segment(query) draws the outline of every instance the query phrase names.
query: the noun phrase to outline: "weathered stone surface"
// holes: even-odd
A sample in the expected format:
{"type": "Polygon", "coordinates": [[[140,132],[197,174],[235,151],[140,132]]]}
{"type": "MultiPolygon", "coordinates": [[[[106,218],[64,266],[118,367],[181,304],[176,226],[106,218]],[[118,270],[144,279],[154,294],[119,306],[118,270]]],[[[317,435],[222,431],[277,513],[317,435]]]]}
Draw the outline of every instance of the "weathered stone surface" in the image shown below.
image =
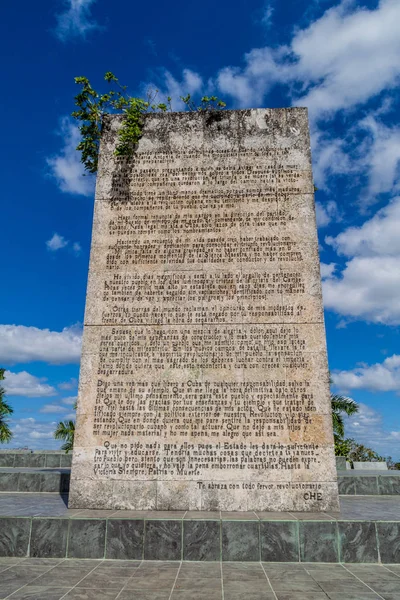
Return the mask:
{"type": "Polygon", "coordinates": [[[121,117],[110,117],[103,136],[97,183],[70,499],[70,507],[145,510],[265,511],[270,510],[320,511],[338,509],[338,500],[324,328],[307,114],[304,108],[198,113],[153,114],[145,116],[142,137],[133,158],[116,158],[114,153],[121,117]]]}

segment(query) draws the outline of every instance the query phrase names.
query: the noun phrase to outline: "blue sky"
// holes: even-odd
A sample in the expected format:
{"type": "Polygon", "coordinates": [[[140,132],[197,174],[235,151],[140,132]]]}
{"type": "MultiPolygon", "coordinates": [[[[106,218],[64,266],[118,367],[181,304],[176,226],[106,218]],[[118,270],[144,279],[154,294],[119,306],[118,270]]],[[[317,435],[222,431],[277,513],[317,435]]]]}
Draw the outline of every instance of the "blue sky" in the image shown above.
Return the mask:
{"type": "Polygon", "coordinates": [[[347,434],[400,461],[400,362],[399,339],[400,309],[400,95],[398,89],[400,74],[399,0],[366,1],[290,0],[265,2],[250,0],[163,3],[156,0],[150,5],[119,0],[42,0],[39,5],[25,0],[3,5],[1,29],[3,87],[1,163],[2,167],[2,291],[0,298],[0,365],[7,369],[5,387],[15,412],[12,422],[14,447],[56,448],[59,444],[51,438],[55,422],[73,415],[72,405],[77,393],[81,336],[90,244],[94,181],[83,175],[75,147],[79,138],[69,115],[73,109],[74,76],[85,75],[101,89],[104,72],[111,69],[134,94],[143,94],[150,85],[176,98],[175,108],[180,110],[179,95],[214,93],[226,101],[229,108],[308,106],[313,144],[313,157],[329,359],[336,390],[344,392],[361,404],[361,412],[347,423],[347,434]]]}

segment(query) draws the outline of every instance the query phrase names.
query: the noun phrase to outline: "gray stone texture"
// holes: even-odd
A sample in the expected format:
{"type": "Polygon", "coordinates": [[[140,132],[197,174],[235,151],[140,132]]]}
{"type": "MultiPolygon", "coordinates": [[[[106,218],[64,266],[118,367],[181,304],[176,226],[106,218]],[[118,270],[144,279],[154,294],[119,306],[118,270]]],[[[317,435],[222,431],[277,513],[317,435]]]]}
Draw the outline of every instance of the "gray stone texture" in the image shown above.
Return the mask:
{"type": "Polygon", "coordinates": [[[131,560],[141,560],[143,557],[144,520],[109,519],[107,525],[106,559],[131,560]]]}
{"type": "Polygon", "coordinates": [[[355,479],[356,493],[358,495],[378,495],[378,483],[376,477],[366,477],[360,476],[355,479]]]}
{"type": "Polygon", "coordinates": [[[189,520],[183,522],[183,560],[192,561],[219,561],[221,553],[220,542],[220,531],[221,525],[219,520],[189,520]]]}
{"type": "Polygon", "coordinates": [[[68,519],[44,519],[33,519],[32,524],[30,546],[30,556],[42,558],[64,558],[66,554],[69,522],[68,519]]]}
{"type": "Polygon", "coordinates": [[[378,522],[376,525],[377,529],[380,558],[383,563],[400,563],[400,522],[378,522]]]}
{"type": "Polygon", "coordinates": [[[121,116],[109,117],[104,128],[99,161],[81,365],[70,502],[72,508],[147,510],[256,511],[279,510],[310,511],[338,510],[338,501],[314,201],[307,109],[292,108],[198,113],[149,114],[144,117],[142,136],[132,159],[114,155],[121,116]],[[290,412],[292,420],[281,417],[290,412]]]}
{"type": "Polygon", "coordinates": [[[222,521],[222,561],[260,561],[259,526],[259,522],[251,521],[222,521]]]}
{"type": "Polygon", "coordinates": [[[261,521],[260,526],[261,554],[261,560],[267,562],[299,562],[299,527],[297,521],[287,521],[265,522],[261,521]]]}
{"type": "Polygon", "coordinates": [[[346,470],[346,457],[338,456],[335,457],[336,461],[336,467],[338,471],[345,470],[346,470]]]}
{"type": "Polygon", "coordinates": [[[0,518],[0,557],[24,557],[28,555],[29,540],[30,534],[31,520],[28,518],[0,518]]]}
{"type": "Polygon", "coordinates": [[[182,522],[173,520],[163,521],[159,519],[154,521],[146,521],[145,526],[144,555],[144,560],[180,560],[182,549],[182,522]]]}
{"type": "Polygon", "coordinates": [[[68,544],[68,558],[104,558],[105,548],[106,521],[98,519],[76,519],[70,521],[68,544]]]}
{"type": "Polygon", "coordinates": [[[339,554],[341,562],[350,563],[374,563],[378,562],[377,536],[374,522],[338,522],[339,540],[339,554]]]}
{"type": "Polygon", "coordinates": [[[299,524],[300,550],[300,560],[303,562],[338,562],[338,545],[337,526],[336,522],[317,521],[313,522],[301,521],[299,524]]]}

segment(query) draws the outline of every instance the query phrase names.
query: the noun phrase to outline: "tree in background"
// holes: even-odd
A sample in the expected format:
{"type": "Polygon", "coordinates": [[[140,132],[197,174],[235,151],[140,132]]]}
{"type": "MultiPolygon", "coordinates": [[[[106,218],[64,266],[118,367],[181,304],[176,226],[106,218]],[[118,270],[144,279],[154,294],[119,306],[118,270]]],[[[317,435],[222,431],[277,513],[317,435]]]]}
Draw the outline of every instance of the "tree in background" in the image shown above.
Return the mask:
{"type": "MultiPolygon", "coordinates": [[[[54,433],[54,438],[58,440],[64,440],[65,442],[61,447],[67,454],[73,450],[74,437],[75,431],[75,420],[66,420],[58,423],[58,424],[54,433]]],[[[73,407],[75,411],[76,409],[77,405],[76,401],[73,407]]]]}
{"type": "MultiPolygon", "coordinates": [[[[4,388],[0,386],[0,443],[9,443],[12,438],[12,433],[9,427],[7,417],[11,415],[13,411],[12,407],[8,404],[4,398],[5,392],[4,388]]],[[[5,369],[0,368],[0,382],[6,378],[4,377],[5,369]]]]}
{"type": "Polygon", "coordinates": [[[357,413],[359,409],[358,403],[347,397],[335,394],[331,394],[331,402],[332,412],[333,428],[335,444],[335,454],[339,456],[347,456],[350,447],[344,438],[344,415],[351,416],[357,413]]]}

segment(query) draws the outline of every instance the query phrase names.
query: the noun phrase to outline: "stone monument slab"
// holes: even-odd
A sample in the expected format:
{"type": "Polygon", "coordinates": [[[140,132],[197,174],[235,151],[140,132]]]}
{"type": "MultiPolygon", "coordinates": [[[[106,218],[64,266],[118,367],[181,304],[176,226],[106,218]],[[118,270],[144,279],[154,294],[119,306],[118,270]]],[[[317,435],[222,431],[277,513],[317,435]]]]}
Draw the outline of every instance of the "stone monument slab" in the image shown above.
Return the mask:
{"type": "Polygon", "coordinates": [[[110,117],[105,124],[100,153],[85,320],[70,498],[71,507],[147,510],[290,510],[301,511],[338,510],[338,500],[320,276],[307,111],[303,108],[151,114],[144,116],[143,135],[132,158],[114,156],[121,116],[110,117]]]}

